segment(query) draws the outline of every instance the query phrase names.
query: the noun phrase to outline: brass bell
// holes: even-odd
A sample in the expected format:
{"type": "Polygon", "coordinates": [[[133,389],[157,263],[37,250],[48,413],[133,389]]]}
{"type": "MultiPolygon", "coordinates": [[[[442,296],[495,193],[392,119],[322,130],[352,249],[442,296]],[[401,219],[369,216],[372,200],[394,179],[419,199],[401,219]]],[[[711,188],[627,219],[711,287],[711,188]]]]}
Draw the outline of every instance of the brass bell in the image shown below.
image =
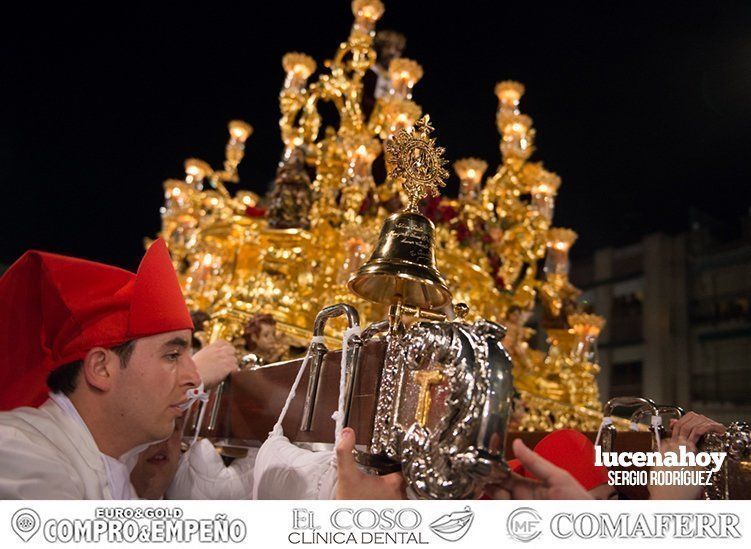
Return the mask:
{"type": "Polygon", "coordinates": [[[407,211],[392,214],[384,223],[375,249],[370,259],[349,279],[348,289],[358,296],[372,302],[389,305],[400,301],[405,304],[426,309],[438,309],[451,302],[452,297],[445,281],[436,266],[435,253],[435,227],[431,221],[419,213],[407,211]]]}

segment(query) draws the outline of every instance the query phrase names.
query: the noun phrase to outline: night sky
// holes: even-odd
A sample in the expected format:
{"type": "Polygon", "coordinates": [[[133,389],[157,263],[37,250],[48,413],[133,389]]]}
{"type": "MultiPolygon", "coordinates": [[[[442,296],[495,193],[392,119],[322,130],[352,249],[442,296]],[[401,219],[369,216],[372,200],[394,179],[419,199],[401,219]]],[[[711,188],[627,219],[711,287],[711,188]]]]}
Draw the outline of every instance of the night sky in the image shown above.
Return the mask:
{"type": "MultiPolygon", "coordinates": [[[[554,222],[580,232],[574,255],[583,256],[602,246],[628,244],[653,231],[676,232],[687,228],[692,207],[733,226],[751,203],[751,2],[581,2],[553,5],[540,2],[427,2],[391,0],[379,28],[397,29],[408,36],[406,56],[420,62],[426,71],[413,96],[432,117],[438,139],[451,161],[468,155],[486,158],[494,171],[499,161],[494,82],[514,78],[528,87],[520,108],[534,119],[538,133],[535,157],[563,178],[554,222]]],[[[163,179],[183,176],[182,160],[193,155],[220,167],[229,119],[242,118],[255,126],[240,173],[240,187],[264,193],[272,179],[281,149],[277,96],[283,80],[280,58],[287,50],[309,53],[321,64],[348,34],[352,19],[348,1],[246,2],[241,6],[216,1],[195,10],[180,2],[167,7],[103,4],[93,10],[52,12],[38,5],[15,22],[6,20],[3,53],[0,171],[4,201],[0,261],[7,264],[32,247],[135,267],[142,252],[142,238],[158,232],[163,179]]],[[[455,176],[448,186],[455,193],[455,176]]]]}

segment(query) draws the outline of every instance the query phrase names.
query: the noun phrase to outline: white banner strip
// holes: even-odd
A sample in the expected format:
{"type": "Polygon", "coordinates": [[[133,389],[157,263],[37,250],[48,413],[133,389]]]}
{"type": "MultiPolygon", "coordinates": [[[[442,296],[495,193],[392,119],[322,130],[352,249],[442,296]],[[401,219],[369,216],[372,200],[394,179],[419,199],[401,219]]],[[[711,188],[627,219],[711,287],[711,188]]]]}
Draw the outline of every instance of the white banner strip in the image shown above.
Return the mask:
{"type": "Polygon", "coordinates": [[[116,502],[84,501],[0,501],[0,544],[3,548],[61,546],[79,547],[88,544],[120,545],[124,547],[205,547],[206,542],[221,546],[262,548],[352,545],[379,546],[484,547],[589,546],[648,547],[749,547],[748,525],[751,520],[751,501],[712,502],[704,501],[256,501],[196,501],[116,502]]]}

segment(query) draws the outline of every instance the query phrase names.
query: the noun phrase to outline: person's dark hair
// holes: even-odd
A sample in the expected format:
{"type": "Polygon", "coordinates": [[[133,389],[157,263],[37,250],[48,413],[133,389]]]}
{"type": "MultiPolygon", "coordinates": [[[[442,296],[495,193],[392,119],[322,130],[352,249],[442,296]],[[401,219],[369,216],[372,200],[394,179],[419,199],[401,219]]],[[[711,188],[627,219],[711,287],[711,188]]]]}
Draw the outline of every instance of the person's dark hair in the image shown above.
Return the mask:
{"type": "Polygon", "coordinates": [[[194,331],[202,331],[206,322],[210,320],[210,315],[202,310],[198,309],[190,312],[191,319],[193,323],[193,327],[194,331]]]}
{"type": "Polygon", "coordinates": [[[276,325],[276,321],[271,314],[256,314],[247,322],[244,332],[244,336],[247,350],[250,352],[255,351],[256,345],[252,338],[257,338],[260,334],[261,328],[263,324],[274,326],[276,325]]]}
{"type": "Polygon", "coordinates": [[[203,338],[196,337],[197,332],[203,332],[206,324],[211,318],[209,314],[199,309],[191,311],[190,315],[193,323],[193,332],[191,338],[191,347],[195,350],[200,350],[203,346],[203,338]]]}
{"type": "MultiPolygon", "coordinates": [[[[63,365],[50,372],[47,379],[47,385],[50,390],[55,393],[62,393],[68,396],[75,390],[77,379],[83,365],[83,360],[73,362],[63,365]]],[[[135,339],[110,349],[110,350],[116,354],[121,361],[122,367],[126,366],[132,354],[135,344],[135,339]]]]}

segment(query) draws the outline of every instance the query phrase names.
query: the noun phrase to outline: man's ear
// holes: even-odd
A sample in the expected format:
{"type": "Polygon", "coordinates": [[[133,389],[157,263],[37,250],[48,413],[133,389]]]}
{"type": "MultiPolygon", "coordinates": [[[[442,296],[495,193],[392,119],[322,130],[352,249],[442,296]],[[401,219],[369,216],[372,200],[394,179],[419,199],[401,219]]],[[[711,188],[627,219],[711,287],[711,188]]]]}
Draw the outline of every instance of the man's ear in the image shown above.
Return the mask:
{"type": "Polygon", "coordinates": [[[82,368],[84,380],[89,386],[104,392],[110,391],[113,382],[115,369],[120,367],[119,360],[116,354],[102,347],[95,347],[90,350],[84,359],[82,368]]]}

